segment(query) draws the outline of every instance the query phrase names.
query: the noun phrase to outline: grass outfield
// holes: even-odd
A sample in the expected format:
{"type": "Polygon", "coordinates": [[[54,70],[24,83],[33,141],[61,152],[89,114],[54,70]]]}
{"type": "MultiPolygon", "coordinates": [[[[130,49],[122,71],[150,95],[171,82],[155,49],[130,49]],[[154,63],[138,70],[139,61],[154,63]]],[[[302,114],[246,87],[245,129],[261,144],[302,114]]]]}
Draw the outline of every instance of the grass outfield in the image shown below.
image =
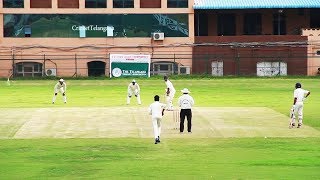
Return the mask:
{"type": "MultiPolygon", "coordinates": [[[[140,179],[156,178],[165,179],[211,179],[295,179],[318,178],[320,174],[319,168],[320,164],[320,138],[318,134],[320,129],[319,112],[320,103],[318,99],[319,89],[319,80],[310,78],[292,79],[236,78],[232,79],[190,79],[172,80],[177,90],[176,101],[179,94],[179,90],[185,87],[189,88],[196,102],[195,114],[200,113],[205,109],[237,108],[248,109],[242,113],[243,117],[236,113],[222,113],[220,118],[234,126],[246,124],[246,127],[261,129],[265,125],[258,123],[263,120],[272,134],[271,138],[258,137],[261,131],[257,131],[253,136],[243,136],[252,129],[229,132],[238,134],[239,138],[220,138],[237,136],[237,134],[230,136],[224,135],[220,136],[210,135],[205,131],[205,127],[218,127],[215,123],[208,126],[203,123],[194,122],[194,129],[202,133],[195,132],[183,138],[174,135],[165,139],[158,145],[152,144],[152,137],[148,138],[151,128],[145,129],[145,136],[133,136],[97,138],[101,136],[77,139],[70,135],[67,140],[55,135],[31,137],[33,131],[29,127],[38,127],[37,123],[43,122],[51,118],[41,115],[35,115],[43,109],[49,109],[56,112],[58,121],[67,122],[69,118],[63,120],[60,112],[64,113],[68,109],[81,108],[79,112],[93,108],[101,108],[105,110],[137,107],[134,97],[130,106],[125,106],[127,85],[131,81],[127,79],[107,80],[67,80],[68,90],[67,89],[68,104],[63,104],[61,96],[58,96],[56,105],[51,104],[53,87],[56,81],[52,80],[19,80],[11,82],[10,87],[3,81],[0,85],[0,111],[3,117],[0,121],[0,179],[18,179],[22,177],[31,179],[52,177],[57,178],[73,179],[81,177],[88,178],[106,178],[117,179],[121,178],[140,179]],[[312,92],[305,104],[304,115],[304,129],[296,129],[288,130],[286,117],[293,101],[293,91],[295,82],[301,82],[304,88],[312,92]],[[267,118],[274,117],[268,121],[261,112],[256,114],[249,110],[266,108],[267,118]],[[27,112],[30,108],[41,110],[35,111],[33,121],[29,121],[27,112]],[[282,127],[286,138],[277,132],[282,131],[282,127]],[[250,116],[250,124],[244,116],[250,116]],[[26,124],[33,122],[34,126],[26,126],[26,124]],[[12,139],[18,136],[26,139],[12,139]],[[307,135],[313,130],[312,136],[307,135]]],[[[163,80],[157,79],[136,79],[141,88],[142,105],[139,109],[145,109],[153,101],[154,94],[159,94],[163,98],[165,86],[163,80]]],[[[203,113],[211,116],[202,122],[217,122],[215,115],[217,111],[203,113]]],[[[71,130],[80,123],[72,121],[68,126],[64,124],[60,129],[71,130]]],[[[43,131],[48,133],[53,132],[59,127],[54,125],[57,121],[51,120],[53,128],[43,131]]],[[[111,120],[116,123],[121,120],[112,116],[111,120]]],[[[145,120],[137,123],[144,124],[149,116],[143,116],[145,120]]],[[[164,130],[164,137],[172,132],[164,130]]],[[[110,119],[108,113],[101,114],[110,119]]],[[[82,124],[81,128],[90,126],[82,124]]],[[[228,131],[219,130],[224,134],[228,131]]]]}
{"type": "Polygon", "coordinates": [[[168,139],[157,145],[150,144],[150,139],[126,139],[118,138],[116,139],[58,139],[10,140],[2,140],[0,148],[0,175],[1,179],[45,179],[49,178],[64,179],[77,179],[81,178],[96,179],[318,179],[320,174],[319,138],[298,139],[294,138],[285,139],[277,138],[246,138],[222,139],[218,138],[194,139],[168,139]]]}

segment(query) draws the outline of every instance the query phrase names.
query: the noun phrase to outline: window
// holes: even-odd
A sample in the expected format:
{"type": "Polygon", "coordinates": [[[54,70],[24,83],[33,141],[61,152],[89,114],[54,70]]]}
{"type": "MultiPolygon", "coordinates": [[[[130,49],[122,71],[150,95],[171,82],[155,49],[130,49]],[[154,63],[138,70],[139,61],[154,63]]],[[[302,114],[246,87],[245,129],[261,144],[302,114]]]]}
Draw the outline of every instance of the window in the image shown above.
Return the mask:
{"type": "Polygon", "coordinates": [[[299,17],[300,16],[304,16],[305,14],[305,10],[303,9],[297,9],[299,17]]]}
{"type": "Polygon", "coordinates": [[[199,13],[197,14],[196,15],[195,24],[196,28],[195,26],[195,32],[196,36],[208,36],[208,14],[206,13],[199,13]]]}
{"type": "Polygon", "coordinates": [[[161,8],[161,0],[140,0],[140,8],[161,8]]]}
{"type": "Polygon", "coordinates": [[[48,38],[53,37],[78,38],[81,34],[81,29],[84,28],[85,33],[85,37],[89,38],[100,37],[150,37],[153,32],[163,32],[166,37],[189,37],[189,31],[188,14],[184,14],[3,14],[3,21],[11,23],[5,23],[1,26],[4,28],[4,37],[16,37],[23,38],[30,35],[33,38],[46,37],[48,38]]]}
{"type": "Polygon", "coordinates": [[[274,14],[273,17],[273,34],[276,35],[285,35],[286,33],[286,18],[284,13],[279,11],[279,13],[274,14]]]}
{"type": "Polygon", "coordinates": [[[79,8],[79,0],[58,0],[58,8],[79,8]]]}
{"type": "Polygon", "coordinates": [[[107,7],[106,2],[106,0],[85,0],[85,8],[105,8],[107,7]]]}
{"type": "Polygon", "coordinates": [[[3,8],[24,8],[24,0],[3,0],[3,8]]]}
{"type": "Polygon", "coordinates": [[[217,25],[218,31],[218,36],[232,36],[236,35],[236,27],[235,14],[218,14],[218,27],[217,25]]]}
{"type": "Polygon", "coordinates": [[[248,13],[244,15],[244,34],[247,35],[261,35],[262,29],[262,18],[260,13],[248,13]]]}
{"type": "Polygon", "coordinates": [[[113,0],[113,8],[134,8],[134,0],[113,0]]]}
{"type": "Polygon", "coordinates": [[[37,62],[20,62],[15,64],[15,74],[18,76],[29,77],[42,76],[42,64],[37,62]]]}
{"type": "Polygon", "coordinates": [[[175,65],[174,63],[160,62],[156,62],[151,64],[151,70],[153,75],[160,74],[172,74],[174,73],[174,69],[175,65]]]}
{"type": "Polygon", "coordinates": [[[167,3],[167,7],[170,8],[188,8],[188,0],[168,0],[167,3]]]}
{"type": "Polygon", "coordinates": [[[319,16],[320,12],[320,9],[316,8],[318,9],[310,9],[310,28],[319,28],[320,26],[320,20],[319,16]]]}
{"type": "Polygon", "coordinates": [[[316,51],[316,54],[319,55],[320,55],[320,50],[316,51]]]}
{"type": "Polygon", "coordinates": [[[30,8],[50,8],[52,7],[52,3],[51,0],[30,0],[30,8]]]}

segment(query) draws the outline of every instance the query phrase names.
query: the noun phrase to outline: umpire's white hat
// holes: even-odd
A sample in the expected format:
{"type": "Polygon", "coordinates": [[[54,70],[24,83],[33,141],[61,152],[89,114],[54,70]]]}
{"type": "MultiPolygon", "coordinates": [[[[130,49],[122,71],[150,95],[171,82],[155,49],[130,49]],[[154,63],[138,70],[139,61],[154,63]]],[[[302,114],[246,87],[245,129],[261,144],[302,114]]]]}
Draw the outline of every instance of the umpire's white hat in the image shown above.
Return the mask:
{"type": "Polygon", "coordinates": [[[182,93],[187,94],[191,92],[186,88],[183,88],[185,89],[181,90],[182,93]]]}
{"type": "Polygon", "coordinates": [[[137,81],[134,79],[131,81],[135,83],[137,81]]]}
{"type": "Polygon", "coordinates": [[[59,82],[64,82],[64,80],[62,79],[60,79],[59,82]]]}

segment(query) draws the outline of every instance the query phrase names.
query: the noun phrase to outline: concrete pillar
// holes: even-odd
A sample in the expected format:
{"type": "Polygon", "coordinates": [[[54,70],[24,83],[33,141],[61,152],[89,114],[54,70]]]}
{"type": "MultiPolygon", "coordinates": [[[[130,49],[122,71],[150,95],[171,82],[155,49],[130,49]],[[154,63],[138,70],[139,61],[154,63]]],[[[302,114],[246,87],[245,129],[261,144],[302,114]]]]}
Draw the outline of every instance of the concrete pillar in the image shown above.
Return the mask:
{"type": "Polygon", "coordinates": [[[1,26],[0,31],[0,45],[2,42],[2,40],[4,36],[3,34],[4,32],[3,33],[4,29],[4,25],[3,22],[4,24],[3,19],[3,15],[4,17],[3,13],[0,13],[0,28],[1,26]]]}
{"type": "MultiPolygon", "coordinates": [[[[24,9],[30,9],[30,0],[24,0],[24,9]]],[[[2,2],[1,5],[2,7],[2,2]]]]}
{"type": "Polygon", "coordinates": [[[52,0],[52,9],[58,9],[58,0],[52,0]]]}
{"type": "Polygon", "coordinates": [[[140,0],[134,0],[134,7],[135,9],[140,8],[140,0]]]}
{"type": "Polygon", "coordinates": [[[167,8],[167,0],[161,0],[161,8],[167,8]]]}
{"type": "Polygon", "coordinates": [[[85,0],[79,0],[79,9],[84,9],[85,7],[85,0]]]}
{"type": "Polygon", "coordinates": [[[107,8],[113,8],[113,0],[107,0],[107,8]]]}

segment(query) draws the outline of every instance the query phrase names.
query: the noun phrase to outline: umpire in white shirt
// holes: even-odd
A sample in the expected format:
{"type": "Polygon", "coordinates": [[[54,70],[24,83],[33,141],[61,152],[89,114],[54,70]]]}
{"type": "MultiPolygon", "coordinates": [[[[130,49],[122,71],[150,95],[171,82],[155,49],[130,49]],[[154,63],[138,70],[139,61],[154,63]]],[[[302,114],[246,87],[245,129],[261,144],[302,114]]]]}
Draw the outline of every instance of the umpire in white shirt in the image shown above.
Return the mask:
{"type": "Polygon", "coordinates": [[[189,95],[190,91],[186,88],[180,91],[184,94],[180,96],[178,100],[178,104],[181,109],[180,114],[180,132],[181,134],[184,130],[184,125],[185,115],[187,118],[188,123],[187,125],[189,134],[190,132],[191,134],[192,120],[192,113],[191,109],[194,104],[194,99],[189,95]]]}

